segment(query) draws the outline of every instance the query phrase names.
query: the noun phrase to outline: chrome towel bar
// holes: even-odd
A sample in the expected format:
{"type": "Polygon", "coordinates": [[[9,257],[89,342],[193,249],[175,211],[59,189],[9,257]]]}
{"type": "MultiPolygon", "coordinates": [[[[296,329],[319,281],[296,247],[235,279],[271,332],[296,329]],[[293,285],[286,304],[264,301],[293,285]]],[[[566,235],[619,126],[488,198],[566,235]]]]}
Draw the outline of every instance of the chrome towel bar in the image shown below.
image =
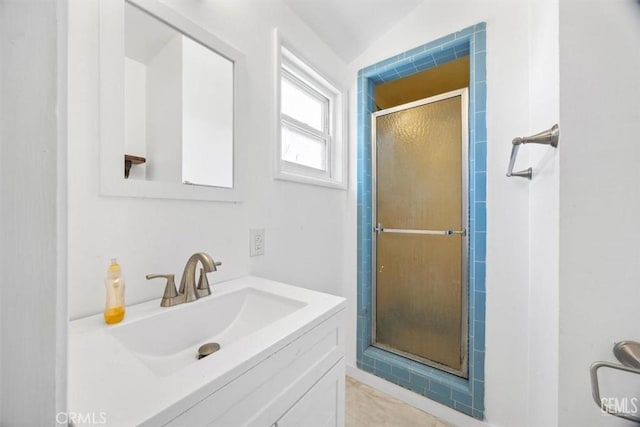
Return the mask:
{"type": "Polygon", "coordinates": [[[611,415],[639,423],[640,423],[640,417],[629,413],[621,412],[605,403],[606,399],[601,398],[599,389],[598,370],[603,367],[635,374],[640,376],[640,343],[632,341],[624,341],[615,344],[614,349],[614,354],[622,364],[618,364],[601,361],[593,363],[590,368],[592,396],[597,406],[603,411],[611,415]]]}
{"type": "Polygon", "coordinates": [[[527,137],[517,137],[512,140],[512,149],[506,176],[510,177],[514,176],[526,178],[530,180],[532,177],[532,169],[530,166],[528,169],[516,172],[513,172],[513,169],[520,145],[534,143],[539,144],[550,145],[555,148],[558,144],[559,138],[559,128],[556,123],[552,128],[534,135],[527,137]]]}
{"type": "Polygon", "coordinates": [[[447,236],[454,235],[459,235],[466,236],[466,229],[460,230],[429,230],[407,229],[400,229],[384,228],[379,222],[376,227],[372,230],[378,234],[383,233],[409,234],[426,235],[443,235],[447,236]]]}

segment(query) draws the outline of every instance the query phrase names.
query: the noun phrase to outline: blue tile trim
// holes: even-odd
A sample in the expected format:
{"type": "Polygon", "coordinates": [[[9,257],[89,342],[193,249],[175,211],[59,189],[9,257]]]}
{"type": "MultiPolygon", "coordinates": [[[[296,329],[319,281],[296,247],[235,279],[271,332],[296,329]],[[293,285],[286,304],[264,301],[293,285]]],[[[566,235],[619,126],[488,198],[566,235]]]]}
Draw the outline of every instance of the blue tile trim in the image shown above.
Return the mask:
{"type": "Polygon", "coordinates": [[[486,109],[487,86],[486,81],[486,23],[480,23],[359,70],[357,80],[357,126],[358,130],[357,149],[357,275],[358,279],[357,302],[357,364],[359,368],[448,406],[460,412],[478,419],[484,419],[484,379],[486,288],[485,284],[486,260],[486,163],[487,151],[486,109]],[[372,218],[371,203],[371,114],[374,110],[374,89],[377,84],[398,79],[464,56],[470,57],[469,113],[469,217],[470,223],[469,246],[469,378],[465,379],[372,346],[371,327],[371,265],[372,218]]]}

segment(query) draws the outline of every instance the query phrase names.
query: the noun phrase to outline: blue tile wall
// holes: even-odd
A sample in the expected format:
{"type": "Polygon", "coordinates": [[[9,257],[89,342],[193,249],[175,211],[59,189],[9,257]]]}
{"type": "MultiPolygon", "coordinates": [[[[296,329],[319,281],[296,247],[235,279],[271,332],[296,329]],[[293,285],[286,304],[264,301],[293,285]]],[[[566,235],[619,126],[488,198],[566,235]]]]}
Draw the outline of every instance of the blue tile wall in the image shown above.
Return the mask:
{"type": "Polygon", "coordinates": [[[357,210],[358,220],[357,239],[358,281],[357,304],[357,363],[359,368],[478,419],[484,419],[485,304],[486,300],[485,272],[486,240],[486,170],[487,142],[486,119],[486,23],[480,23],[390,58],[360,70],[358,74],[357,118],[358,136],[357,159],[357,210]],[[371,312],[372,302],[371,287],[372,263],[371,252],[372,230],[371,145],[371,114],[374,110],[374,89],[377,84],[394,80],[464,56],[470,56],[469,113],[469,221],[470,225],[469,244],[469,378],[465,379],[372,346],[371,327],[371,312]]]}

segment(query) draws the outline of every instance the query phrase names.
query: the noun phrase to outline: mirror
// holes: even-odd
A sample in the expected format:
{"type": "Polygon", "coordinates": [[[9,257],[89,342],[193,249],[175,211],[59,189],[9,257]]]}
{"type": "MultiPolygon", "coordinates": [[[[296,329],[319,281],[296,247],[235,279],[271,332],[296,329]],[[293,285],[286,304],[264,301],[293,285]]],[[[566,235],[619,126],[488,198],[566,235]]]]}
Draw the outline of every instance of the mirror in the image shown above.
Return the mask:
{"type": "Polygon", "coordinates": [[[124,174],[126,179],[165,182],[180,182],[185,184],[233,188],[233,159],[234,63],[226,57],[179,31],[128,1],[125,5],[124,114],[124,153],[125,157],[124,174]]]}
{"type": "Polygon", "coordinates": [[[245,91],[247,86],[243,55],[198,23],[198,17],[190,17],[158,0],[100,0],[99,78],[100,120],[99,157],[100,195],[107,196],[235,202],[242,202],[242,193],[246,180],[243,175],[243,163],[238,161],[245,149],[239,141],[247,141],[247,133],[237,123],[238,111],[246,111],[250,99],[245,91]]]}

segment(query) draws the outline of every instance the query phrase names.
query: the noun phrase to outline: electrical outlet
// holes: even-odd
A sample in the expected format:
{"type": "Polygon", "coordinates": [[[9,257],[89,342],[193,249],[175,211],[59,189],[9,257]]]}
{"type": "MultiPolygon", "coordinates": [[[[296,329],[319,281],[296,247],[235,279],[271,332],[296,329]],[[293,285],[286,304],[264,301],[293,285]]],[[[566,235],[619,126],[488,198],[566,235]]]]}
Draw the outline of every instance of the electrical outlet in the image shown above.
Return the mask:
{"type": "Polygon", "coordinates": [[[264,255],[265,249],[265,232],[264,228],[258,228],[254,229],[250,229],[250,256],[257,256],[264,255]]]}

